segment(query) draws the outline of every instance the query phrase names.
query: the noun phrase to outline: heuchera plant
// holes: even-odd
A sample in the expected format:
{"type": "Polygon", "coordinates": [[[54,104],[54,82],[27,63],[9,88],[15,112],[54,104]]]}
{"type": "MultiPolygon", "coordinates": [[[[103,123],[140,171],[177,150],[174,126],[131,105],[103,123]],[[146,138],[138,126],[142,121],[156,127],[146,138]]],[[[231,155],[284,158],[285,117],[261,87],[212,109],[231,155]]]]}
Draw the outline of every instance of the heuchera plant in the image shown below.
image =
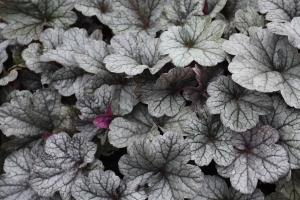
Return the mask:
{"type": "Polygon", "coordinates": [[[0,0],[0,132],[1,136],[0,165],[0,199],[7,200],[147,200],[300,200],[300,0],[74,0],[0,0]]]}

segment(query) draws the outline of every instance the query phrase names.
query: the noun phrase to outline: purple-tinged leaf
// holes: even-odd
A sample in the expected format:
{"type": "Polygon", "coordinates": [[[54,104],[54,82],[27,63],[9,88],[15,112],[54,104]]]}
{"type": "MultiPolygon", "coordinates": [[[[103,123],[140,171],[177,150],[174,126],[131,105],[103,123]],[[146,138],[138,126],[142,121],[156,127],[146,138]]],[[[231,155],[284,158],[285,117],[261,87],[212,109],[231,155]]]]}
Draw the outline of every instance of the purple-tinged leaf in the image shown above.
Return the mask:
{"type": "Polygon", "coordinates": [[[97,115],[95,119],[93,120],[93,124],[99,128],[109,129],[109,125],[113,119],[113,114],[111,108],[111,104],[109,104],[109,105],[105,113],[106,114],[101,114],[97,115]]]}

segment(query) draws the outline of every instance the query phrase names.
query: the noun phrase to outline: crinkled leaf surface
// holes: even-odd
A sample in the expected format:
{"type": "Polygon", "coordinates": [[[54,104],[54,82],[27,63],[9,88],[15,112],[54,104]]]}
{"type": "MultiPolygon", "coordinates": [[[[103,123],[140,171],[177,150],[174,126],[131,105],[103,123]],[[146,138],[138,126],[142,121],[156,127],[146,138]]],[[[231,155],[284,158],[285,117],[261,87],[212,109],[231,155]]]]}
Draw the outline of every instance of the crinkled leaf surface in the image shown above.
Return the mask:
{"type": "Polygon", "coordinates": [[[165,1],[166,0],[113,0],[113,8],[116,12],[113,18],[109,21],[107,25],[112,29],[115,34],[118,34],[124,32],[140,33],[141,32],[146,33],[149,35],[155,36],[155,33],[160,30],[159,20],[165,1]]]}
{"type": "Polygon", "coordinates": [[[101,138],[105,141],[107,129],[102,129],[96,126],[93,122],[98,115],[100,114],[104,114],[111,103],[114,86],[109,86],[105,84],[104,84],[94,92],[93,96],[88,95],[84,96],[83,97],[78,99],[76,103],[76,107],[80,110],[81,114],[82,115],[79,115],[80,120],[75,122],[76,129],[78,129],[82,133],[86,135],[86,137],[90,138],[91,139],[96,135],[103,136],[99,138],[101,138]]]}
{"type": "Polygon", "coordinates": [[[27,68],[31,70],[36,73],[43,73],[48,70],[55,71],[60,68],[58,66],[52,63],[46,62],[44,62],[40,60],[40,56],[42,55],[44,47],[40,44],[36,43],[33,43],[29,45],[27,49],[25,49],[22,53],[22,58],[25,60],[27,68]]]}
{"type": "Polygon", "coordinates": [[[4,164],[4,169],[6,173],[0,176],[0,198],[3,200],[20,199],[29,200],[36,199],[40,199],[36,192],[32,190],[28,182],[30,173],[32,168],[32,165],[34,161],[29,148],[24,148],[14,152],[7,157],[4,164]]]}
{"type": "Polygon", "coordinates": [[[88,178],[82,177],[76,181],[72,188],[72,196],[77,200],[87,199],[92,200],[92,199],[111,200],[143,200],[147,198],[147,196],[144,191],[137,191],[129,189],[123,181],[119,177],[115,175],[113,171],[108,170],[104,172],[103,170],[94,170],[89,173],[88,178]]]}
{"type": "Polygon", "coordinates": [[[130,33],[114,36],[111,41],[111,44],[114,49],[116,53],[109,55],[104,59],[104,63],[106,63],[106,68],[110,71],[116,73],[125,73],[129,75],[136,75],[142,73],[145,69],[149,69],[152,74],[154,74],[160,70],[165,64],[172,60],[167,56],[163,56],[158,50],[160,39],[145,35],[141,36],[141,35],[136,36],[130,33]]]}
{"type": "Polygon", "coordinates": [[[300,171],[299,169],[297,170],[292,170],[292,173],[291,180],[287,182],[282,184],[278,184],[276,191],[281,193],[285,197],[290,200],[298,200],[300,197],[300,171]]]}
{"type": "Polygon", "coordinates": [[[181,89],[185,86],[192,85],[191,80],[193,81],[195,75],[193,70],[190,68],[181,68],[177,67],[172,69],[167,73],[162,74],[157,80],[156,84],[145,85],[140,88],[137,93],[141,94],[140,101],[143,103],[148,104],[148,108],[149,112],[152,116],[159,117],[165,115],[170,116],[174,116],[179,112],[180,108],[184,106],[185,102],[184,98],[180,94],[181,89]],[[186,84],[185,82],[191,82],[186,84]]]}
{"type": "Polygon", "coordinates": [[[45,0],[41,1],[33,0],[22,0],[24,1],[16,0],[3,0],[0,10],[0,15],[2,19],[8,22],[8,25],[4,28],[2,33],[5,38],[12,39],[17,38],[20,44],[29,44],[33,40],[37,40],[43,30],[45,26],[51,27],[68,28],[70,24],[73,24],[77,18],[75,13],[71,11],[73,8],[74,0],[45,0]]]}
{"type": "Polygon", "coordinates": [[[183,128],[186,132],[190,133],[186,139],[191,147],[191,154],[192,158],[198,166],[202,166],[207,165],[213,160],[219,165],[226,166],[230,164],[235,158],[235,152],[233,147],[231,143],[231,130],[223,125],[218,115],[210,115],[206,106],[198,114],[200,118],[192,117],[187,120],[183,128]]]}
{"type": "Polygon", "coordinates": [[[81,11],[85,16],[89,16],[90,17],[95,15],[103,24],[107,24],[111,18],[115,13],[113,7],[113,1],[111,0],[77,0],[75,3],[74,8],[75,6],[76,10],[81,11]]]}
{"type": "Polygon", "coordinates": [[[0,108],[0,128],[6,136],[11,136],[13,135],[19,138],[42,135],[48,132],[54,132],[57,130],[65,130],[65,131],[73,129],[73,127],[71,119],[60,114],[60,110],[63,105],[61,102],[61,96],[55,91],[47,89],[38,90],[33,94],[26,90],[22,91],[17,91],[17,95],[8,103],[4,103],[0,108]]]}
{"type": "Polygon", "coordinates": [[[258,123],[259,119],[259,115],[266,115],[272,111],[272,99],[268,95],[255,91],[246,89],[233,82],[230,76],[221,76],[218,80],[210,83],[207,89],[207,91],[210,96],[207,100],[207,105],[211,114],[220,114],[222,123],[227,127],[237,132],[241,132],[254,127],[258,123]]]}
{"type": "Polygon", "coordinates": [[[248,5],[245,12],[242,10],[241,9],[239,10],[235,13],[235,17],[234,24],[237,29],[242,33],[247,35],[248,28],[254,26],[261,27],[259,26],[264,26],[264,16],[258,14],[256,10],[253,8],[249,6],[248,5]]]}
{"type": "Polygon", "coordinates": [[[45,52],[49,50],[54,49],[59,46],[59,45],[63,43],[63,36],[65,31],[61,28],[56,27],[53,29],[54,28],[49,28],[43,31],[40,36],[39,39],[42,43],[43,45],[43,51],[45,52]]]}
{"type": "Polygon", "coordinates": [[[205,0],[168,0],[165,5],[163,10],[162,13],[160,21],[163,29],[166,29],[171,26],[175,26],[178,25],[183,26],[185,22],[193,16],[199,15],[203,15],[202,11],[205,3],[205,0]]]}
{"type": "Polygon", "coordinates": [[[80,29],[76,27],[68,30],[63,33],[62,38],[62,44],[58,45],[55,49],[51,49],[47,51],[40,57],[41,61],[47,62],[51,61],[55,61],[65,66],[76,66],[77,64],[74,55],[74,53],[82,53],[84,50],[83,46],[89,41],[92,41],[92,39],[88,37],[87,31],[84,29],[80,29]]]}
{"type": "Polygon", "coordinates": [[[86,82],[81,80],[85,80],[92,76],[91,75],[86,73],[84,70],[76,66],[66,66],[55,71],[52,75],[51,83],[56,90],[63,96],[70,96],[75,93],[76,94],[80,93],[80,87],[83,87],[82,84],[86,84],[86,82]]]}
{"type": "Polygon", "coordinates": [[[111,123],[109,127],[110,131],[108,133],[108,139],[111,144],[116,147],[121,148],[126,147],[130,145],[134,142],[141,139],[145,138],[149,138],[151,139],[156,136],[160,134],[158,128],[155,124],[155,119],[149,114],[147,109],[145,106],[138,104],[133,110],[131,114],[126,115],[123,117],[118,117],[114,119],[111,123]]]}
{"type": "Polygon", "coordinates": [[[169,131],[162,136],[157,136],[151,141],[147,139],[144,139],[134,143],[128,150],[128,154],[121,157],[119,161],[119,169],[131,183],[135,187],[138,185],[143,186],[146,184],[149,186],[146,190],[149,200],[160,199],[171,200],[187,198],[192,198],[199,192],[202,185],[203,175],[199,167],[187,164],[190,158],[190,152],[188,144],[179,133],[169,131]]]}
{"type": "Polygon", "coordinates": [[[251,194],[243,194],[233,189],[231,186],[229,189],[225,181],[221,178],[217,176],[205,176],[204,181],[204,185],[199,193],[197,197],[196,197],[191,200],[223,200],[227,199],[234,200],[264,200],[264,195],[259,189],[255,189],[253,193],[251,194]]]}
{"type": "Polygon", "coordinates": [[[283,22],[285,23],[277,22],[271,22],[267,24],[267,28],[272,32],[280,35],[284,35],[288,36],[288,39],[290,43],[291,44],[295,47],[299,49],[300,47],[300,17],[294,17],[291,22],[283,22]]]}
{"type": "Polygon", "coordinates": [[[216,20],[212,22],[210,17],[206,17],[202,20],[200,16],[195,16],[188,20],[183,27],[179,26],[173,26],[163,33],[162,33],[160,37],[162,41],[159,47],[160,52],[163,54],[168,54],[172,59],[173,65],[180,67],[184,67],[191,63],[194,60],[201,65],[206,66],[213,66],[225,59],[225,52],[221,48],[222,44],[224,40],[221,37],[225,28],[225,23],[220,20],[216,20]]]}
{"type": "Polygon", "coordinates": [[[236,158],[231,164],[225,167],[221,166],[217,166],[218,173],[222,176],[229,178],[233,188],[245,194],[251,194],[255,190],[258,179],[266,183],[272,183],[285,176],[289,172],[290,168],[288,161],[288,154],[281,145],[275,144],[279,138],[277,130],[267,125],[259,128],[257,127],[242,133],[234,132],[231,141],[236,150],[236,158]]]}
{"type": "Polygon", "coordinates": [[[265,29],[255,27],[251,27],[248,29],[250,38],[242,34],[233,34],[228,41],[223,42],[223,49],[227,51],[230,54],[237,55],[229,65],[228,70],[233,73],[232,78],[235,82],[244,87],[251,90],[256,90],[262,92],[269,92],[280,91],[287,104],[296,108],[300,108],[300,62],[300,56],[297,49],[290,45],[286,37],[276,35],[265,29]]]}
{"type": "Polygon", "coordinates": [[[88,72],[93,74],[104,73],[106,73],[102,71],[107,71],[106,67],[103,61],[104,58],[112,52],[111,48],[103,41],[89,41],[86,43],[81,47],[82,51],[78,53],[74,53],[74,57],[79,67],[88,72]]]}
{"type": "Polygon", "coordinates": [[[290,21],[295,17],[296,17],[300,15],[300,2],[297,0],[259,0],[258,3],[258,8],[260,13],[265,14],[266,14],[266,20],[279,22],[290,21]]]}
{"type": "Polygon", "coordinates": [[[260,121],[265,125],[270,125],[278,131],[280,137],[279,144],[283,146],[289,155],[289,161],[292,169],[296,169],[300,168],[300,131],[299,133],[300,125],[300,111],[296,109],[292,108],[288,108],[285,102],[278,96],[272,97],[273,101],[273,105],[274,109],[270,114],[264,116],[260,116],[260,121]]]}
{"type": "Polygon", "coordinates": [[[30,175],[29,183],[33,190],[34,190],[40,195],[46,197],[51,197],[58,190],[64,199],[71,199],[71,188],[76,178],[80,177],[82,173],[81,169],[87,166],[87,164],[94,162],[94,155],[97,149],[97,145],[91,142],[86,141],[84,137],[80,137],[80,135],[74,135],[72,139],[67,133],[61,132],[61,133],[52,135],[47,139],[45,144],[44,151],[35,161],[33,165],[33,170],[30,175]]]}

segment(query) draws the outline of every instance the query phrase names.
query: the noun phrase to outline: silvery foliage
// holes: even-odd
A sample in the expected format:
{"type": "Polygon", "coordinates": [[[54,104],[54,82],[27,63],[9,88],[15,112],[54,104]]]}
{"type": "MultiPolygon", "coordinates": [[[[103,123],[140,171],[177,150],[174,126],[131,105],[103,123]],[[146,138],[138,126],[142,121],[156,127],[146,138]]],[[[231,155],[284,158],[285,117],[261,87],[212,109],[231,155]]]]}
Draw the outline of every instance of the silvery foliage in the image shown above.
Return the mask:
{"type": "Polygon", "coordinates": [[[160,70],[165,64],[171,60],[168,56],[164,56],[159,53],[158,48],[161,42],[159,38],[157,40],[153,37],[146,35],[140,35],[136,36],[130,33],[123,34],[112,37],[111,44],[116,53],[106,56],[103,62],[106,63],[106,68],[110,71],[116,73],[125,73],[128,75],[136,75],[142,73],[145,69],[149,69],[152,74],[154,74],[160,70]]]}
{"type": "Polygon", "coordinates": [[[233,34],[229,39],[223,43],[223,49],[230,54],[236,55],[233,59],[228,68],[232,74],[233,72],[232,79],[241,86],[251,90],[256,90],[262,92],[271,92],[280,91],[285,101],[288,105],[296,108],[300,108],[300,93],[298,89],[300,86],[300,56],[297,49],[290,45],[286,37],[276,35],[270,32],[266,29],[255,27],[251,27],[248,29],[249,37],[242,34],[233,34]]]}
{"type": "Polygon", "coordinates": [[[155,33],[160,30],[160,26],[159,21],[161,13],[165,3],[165,0],[138,0],[140,1],[134,0],[113,0],[113,8],[116,13],[114,15],[111,20],[106,24],[111,28],[115,34],[121,34],[119,33],[130,32],[136,34],[141,33],[150,35],[155,37],[155,33]]]}
{"type": "Polygon", "coordinates": [[[112,95],[114,91],[114,86],[102,85],[101,87],[96,90],[95,91],[93,95],[94,96],[87,95],[82,98],[79,98],[76,103],[76,107],[80,110],[81,114],[80,113],[79,118],[81,120],[76,120],[75,122],[75,126],[77,130],[81,132],[88,140],[91,140],[96,134],[102,141],[102,143],[104,143],[106,139],[108,130],[97,127],[93,122],[97,116],[97,115],[102,114],[106,113],[105,112],[112,100],[112,95]]]}
{"type": "Polygon", "coordinates": [[[219,20],[212,21],[210,17],[208,16],[203,19],[198,16],[194,16],[186,22],[183,27],[179,26],[172,26],[160,36],[162,41],[159,48],[161,54],[168,55],[172,58],[172,62],[177,66],[182,67],[186,66],[194,60],[199,64],[205,66],[213,66],[220,62],[224,61],[225,57],[225,53],[221,47],[224,40],[221,37],[225,28],[225,24],[223,21],[219,20]]]}
{"type": "Polygon", "coordinates": [[[226,199],[235,200],[264,200],[264,195],[259,189],[255,189],[255,191],[251,194],[243,194],[238,191],[234,190],[231,186],[229,189],[225,181],[221,178],[217,176],[205,176],[204,181],[204,187],[201,188],[201,190],[198,195],[194,198],[191,200],[222,200],[226,199]]]}
{"type": "Polygon", "coordinates": [[[299,36],[300,24],[299,18],[300,14],[300,3],[298,0],[294,1],[290,0],[286,1],[264,0],[263,1],[259,1],[259,11],[262,13],[267,13],[265,18],[271,22],[267,24],[268,31],[269,30],[272,32],[280,35],[284,35],[288,36],[289,42],[298,49],[300,46],[300,34],[299,36]]]}
{"type": "Polygon", "coordinates": [[[233,188],[245,194],[250,194],[254,192],[258,179],[267,183],[272,183],[277,181],[288,173],[290,169],[288,162],[288,155],[284,148],[280,145],[274,143],[278,142],[279,136],[277,130],[267,125],[260,127],[255,127],[252,129],[242,133],[234,132],[231,139],[232,144],[235,148],[236,156],[233,162],[227,166],[217,166],[218,173],[222,176],[229,178],[233,188]]]}
{"type": "Polygon", "coordinates": [[[38,90],[33,94],[26,90],[22,91],[13,91],[15,92],[14,96],[11,101],[3,104],[0,108],[0,128],[3,133],[7,136],[14,136],[18,138],[24,138],[34,136],[40,136],[48,132],[52,132],[56,133],[62,131],[69,131],[73,130],[72,118],[67,116],[63,116],[60,111],[63,105],[61,102],[61,97],[56,91],[48,89],[38,90]]]}
{"type": "Polygon", "coordinates": [[[200,169],[196,166],[191,165],[187,163],[190,158],[189,144],[185,141],[181,135],[175,132],[169,131],[162,136],[161,135],[156,137],[151,141],[148,139],[144,139],[134,143],[128,150],[128,154],[121,157],[119,161],[119,169],[128,181],[132,188],[138,185],[143,186],[148,185],[149,187],[145,189],[149,200],[160,199],[164,199],[168,200],[175,199],[192,198],[199,192],[203,181],[203,174],[200,169]]]}
{"type": "Polygon", "coordinates": [[[207,100],[206,103],[211,114],[220,114],[222,123],[234,131],[238,132],[242,132],[252,128],[258,123],[259,119],[259,115],[265,115],[270,113],[272,109],[271,105],[272,101],[268,95],[255,91],[246,89],[240,86],[232,81],[231,77],[225,76],[220,76],[216,81],[212,82],[208,85],[207,91],[210,96],[207,100]]]}
{"type": "Polygon", "coordinates": [[[119,199],[222,200],[226,199],[243,200],[299,200],[300,136],[300,96],[299,20],[299,0],[99,0],[0,0],[0,128],[1,132],[0,169],[4,171],[0,176],[0,199],[56,200],[87,199],[119,199]],[[215,167],[214,176],[204,176],[201,169],[206,173],[215,167]],[[270,184],[276,185],[269,195],[265,189],[270,184]]]}
{"type": "Polygon", "coordinates": [[[180,94],[181,89],[185,86],[191,85],[194,81],[193,82],[194,76],[194,71],[190,68],[181,68],[177,67],[172,69],[167,73],[163,73],[157,80],[155,84],[149,84],[141,87],[137,92],[141,95],[140,100],[143,104],[144,103],[148,104],[148,108],[150,115],[157,117],[162,117],[160,116],[166,115],[171,117],[175,116],[184,105],[185,104],[185,100],[180,94]]]}
{"type": "Polygon", "coordinates": [[[147,196],[143,190],[139,191],[135,191],[134,189],[130,189],[123,180],[119,180],[121,179],[113,173],[115,172],[109,170],[105,171],[98,169],[99,170],[94,170],[89,173],[88,178],[83,176],[76,180],[72,187],[72,193],[73,197],[77,200],[88,199],[114,200],[143,200],[147,198],[147,196]]]}
{"type": "Polygon", "coordinates": [[[40,156],[36,159],[32,166],[32,170],[29,176],[29,183],[32,189],[36,192],[41,196],[46,197],[51,197],[58,190],[63,199],[71,199],[71,189],[74,184],[75,180],[83,175],[83,169],[87,167],[87,165],[93,163],[95,160],[94,155],[97,149],[97,145],[92,142],[88,142],[85,138],[78,134],[76,134],[71,138],[66,132],[61,132],[61,133],[50,136],[46,141],[44,148],[44,151],[40,152],[40,156]]]}
{"type": "Polygon", "coordinates": [[[192,158],[198,166],[202,166],[207,165],[213,160],[219,165],[226,166],[230,164],[235,158],[235,152],[233,147],[231,143],[231,130],[223,125],[218,115],[210,115],[206,106],[198,113],[199,117],[190,117],[186,122],[183,128],[186,132],[190,133],[186,140],[190,145],[192,158]]]}
{"type": "Polygon", "coordinates": [[[16,38],[20,44],[29,44],[33,40],[37,40],[43,30],[45,26],[52,27],[57,27],[67,29],[70,25],[74,23],[76,19],[76,14],[71,11],[74,7],[74,0],[45,0],[41,1],[33,0],[3,0],[0,9],[0,17],[9,24],[4,28],[2,33],[4,37],[8,39],[12,39],[16,38]]]}

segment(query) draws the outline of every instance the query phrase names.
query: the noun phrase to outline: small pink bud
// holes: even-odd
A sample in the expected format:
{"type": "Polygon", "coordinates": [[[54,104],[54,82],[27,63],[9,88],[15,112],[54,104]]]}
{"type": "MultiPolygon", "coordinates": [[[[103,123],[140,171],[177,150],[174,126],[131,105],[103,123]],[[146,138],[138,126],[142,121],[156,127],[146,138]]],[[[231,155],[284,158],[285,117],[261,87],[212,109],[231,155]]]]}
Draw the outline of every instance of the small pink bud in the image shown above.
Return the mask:
{"type": "Polygon", "coordinates": [[[93,122],[95,126],[99,127],[100,128],[108,129],[109,128],[109,124],[110,124],[113,118],[113,114],[111,108],[111,104],[108,105],[110,106],[108,106],[106,111],[105,114],[101,114],[97,115],[93,122]]]}

